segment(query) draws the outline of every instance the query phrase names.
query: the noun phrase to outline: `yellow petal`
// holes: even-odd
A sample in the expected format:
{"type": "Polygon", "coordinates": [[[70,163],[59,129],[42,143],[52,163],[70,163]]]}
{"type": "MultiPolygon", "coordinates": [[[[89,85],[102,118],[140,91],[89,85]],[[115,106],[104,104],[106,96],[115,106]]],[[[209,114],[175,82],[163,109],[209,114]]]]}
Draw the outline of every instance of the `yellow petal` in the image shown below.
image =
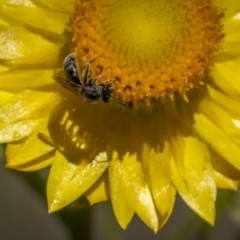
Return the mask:
{"type": "Polygon", "coordinates": [[[10,99],[15,95],[9,92],[4,91],[0,91],[0,97],[1,95],[0,100],[0,106],[1,106],[10,100],[10,99]]]}
{"type": "Polygon", "coordinates": [[[183,136],[181,132],[182,128],[177,111],[175,104],[173,101],[169,101],[165,103],[166,113],[166,120],[168,125],[167,126],[168,132],[165,134],[170,136],[171,150],[171,154],[172,154],[177,165],[178,170],[179,172],[182,176],[184,175],[183,168],[184,155],[185,147],[185,142],[183,136]]]}
{"type": "Polygon", "coordinates": [[[224,31],[226,34],[224,40],[221,45],[222,45],[224,52],[229,53],[235,54],[235,57],[237,53],[239,57],[240,52],[240,48],[239,44],[240,38],[240,34],[239,30],[240,24],[239,1],[237,0],[231,0],[230,2],[221,0],[222,3],[220,5],[225,6],[222,8],[226,9],[225,14],[226,17],[224,19],[223,17],[224,31]],[[233,7],[228,7],[230,6],[235,6],[233,7]]]}
{"type": "Polygon", "coordinates": [[[231,116],[221,107],[217,104],[212,101],[212,100],[206,98],[200,102],[199,107],[201,113],[202,113],[209,118],[208,119],[212,121],[217,126],[222,130],[229,136],[237,141],[239,138],[240,140],[240,128],[235,125],[233,120],[231,116]]]}
{"type": "Polygon", "coordinates": [[[50,160],[48,158],[50,152],[52,152],[55,148],[42,142],[39,138],[37,133],[36,133],[24,139],[17,142],[9,143],[7,146],[6,152],[7,162],[7,167],[17,169],[26,167],[29,169],[30,165],[34,167],[35,164],[36,169],[34,170],[37,170],[37,165],[40,166],[46,166],[46,164],[48,164],[50,160]]]}
{"type": "Polygon", "coordinates": [[[34,5],[32,0],[18,0],[10,1],[12,0],[8,1],[10,0],[4,0],[5,3],[15,5],[22,6],[35,7],[35,5],[34,5]]]}
{"type": "Polygon", "coordinates": [[[48,180],[47,189],[48,202],[49,212],[57,211],[75,200],[83,194],[96,182],[106,169],[108,165],[107,159],[106,157],[106,153],[102,152],[92,161],[88,165],[82,163],[84,162],[80,160],[78,163],[74,163],[67,159],[58,151],[56,151],[55,158],[53,163],[51,169],[48,180]]]}
{"type": "Polygon", "coordinates": [[[213,225],[215,214],[215,210],[214,205],[216,194],[216,186],[214,180],[214,176],[210,161],[208,150],[204,143],[200,142],[197,138],[189,137],[186,140],[186,144],[184,164],[184,174],[185,178],[183,179],[179,173],[174,160],[171,160],[172,180],[177,190],[181,196],[190,208],[192,208],[195,212],[212,225],[213,225]]]}
{"type": "Polygon", "coordinates": [[[139,197],[139,200],[136,205],[136,212],[138,215],[148,227],[149,227],[156,233],[159,228],[159,223],[157,214],[153,199],[151,195],[151,193],[147,184],[146,184],[142,186],[139,197]]]}
{"type": "Polygon", "coordinates": [[[231,48],[226,45],[228,44],[223,44],[230,50],[222,52],[221,52],[216,56],[214,58],[214,63],[218,63],[227,61],[231,61],[237,58],[239,55],[240,48],[238,43],[235,43],[229,44],[229,42],[227,43],[232,46],[231,47],[231,48]]]}
{"type": "MultiPolygon", "coordinates": [[[[17,68],[19,64],[33,64],[42,63],[41,68],[47,67],[52,65],[57,62],[56,60],[58,56],[59,50],[61,46],[58,44],[50,42],[49,40],[42,37],[41,35],[33,33],[22,26],[13,26],[0,26],[0,58],[3,60],[8,60],[15,63],[17,68]],[[26,56],[29,56],[28,59],[23,58],[26,56]]],[[[62,45],[65,38],[61,34],[58,39],[58,43],[62,41],[62,45]]],[[[26,69],[27,65],[20,65],[26,69]]],[[[7,64],[6,61],[1,63],[7,64]]]]}
{"type": "MultiPolygon", "coordinates": [[[[0,109],[0,126],[6,124],[15,123],[20,120],[28,118],[36,118],[46,115],[46,113],[53,109],[60,101],[59,95],[54,93],[41,92],[29,90],[26,90],[16,95],[3,105],[0,109]]],[[[24,122],[33,121],[34,123],[34,119],[32,120],[27,120],[24,122]]]]}
{"type": "Polygon", "coordinates": [[[156,206],[161,215],[163,216],[170,211],[171,208],[175,199],[172,194],[172,186],[170,170],[170,152],[169,145],[166,141],[163,150],[157,149],[157,151],[146,144],[144,144],[143,149],[142,161],[143,163],[143,170],[145,177],[147,177],[153,198],[156,206]]]}
{"type": "Polygon", "coordinates": [[[227,82],[229,84],[234,87],[237,92],[240,93],[240,80],[239,82],[240,70],[239,66],[240,64],[240,56],[237,57],[239,58],[236,58],[230,61],[220,62],[215,64],[215,66],[218,70],[219,72],[222,76],[227,82]]]}
{"type": "Polygon", "coordinates": [[[63,33],[65,28],[66,23],[68,19],[67,15],[59,12],[55,12],[44,9],[38,8],[21,6],[5,4],[4,3],[0,3],[1,15],[2,18],[7,20],[11,19],[12,22],[15,22],[25,24],[34,28],[40,32],[42,31],[46,32],[46,31],[58,33],[63,33]]]}
{"type": "Polygon", "coordinates": [[[236,181],[229,178],[228,178],[222,174],[214,170],[214,175],[216,184],[218,188],[227,189],[231,189],[237,191],[239,184],[240,181],[236,181]]]}
{"type": "Polygon", "coordinates": [[[7,125],[1,128],[0,129],[0,143],[3,143],[15,141],[22,139],[36,132],[46,125],[46,119],[44,118],[39,118],[35,119],[32,119],[24,120],[14,123],[7,124],[7,125]]]}
{"type": "Polygon", "coordinates": [[[168,212],[164,215],[159,216],[159,215],[158,213],[159,223],[159,229],[162,228],[167,221],[171,215],[175,204],[176,195],[176,191],[175,187],[172,186],[171,191],[172,198],[171,199],[171,205],[168,210],[168,212]]]}
{"type": "Polygon", "coordinates": [[[229,1],[223,0],[218,0],[217,3],[217,5],[223,9],[227,10],[225,12],[226,19],[225,17],[223,20],[228,19],[236,14],[239,10],[240,5],[238,0],[227,0],[229,1]],[[233,7],[228,7],[230,6],[235,6],[233,7]]]}
{"type": "Polygon", "coordinates": [[[40,5],[40,6],[44,5],[42,6],[47,7],[50,9],[54,11],[66,12],[67,15],[71,9],[72,5],[70,1],[68,0],[60,0],[62,1],[54,0],[34,0],[33,2],[37,4],[35,5],[40,5]]]}
{"type": "Polygon", "coordinates": [[[85,195],[90,203],[92,205],[100,202],[105,201],[110,198],[109,186],[108,179],[108,172],[106,171],[98,180],[98,181],[93,184],[86,192],[85,195]]]}
{"type": "Polygon", "coordinates": [[[223,44],[223,47],[225,51],[234,51],[234,50],[239,53],[240,48],[237,45],[238,42],[239,44],[240,36],[239,30],[240,22],[239,13],[239,9],[235,8],[230,8],[234,10],[231,14],[232,14],[232,16],[228,18],[225,18],[224,25],[225,29],[224,31],[226,34],[223,44]],[[233,44],[233,46],[230,46],[230,44],[233,44]]]}
{"type": "MultiPolygon", "coordinates": [[[[222,75],[221,69],[222,63],[217,63],[216,65],[215,63],[211,70],[211,73],[210,73],[213,80],[216,85],[221,88],[222,91],[230,95],[231,96],[237,96],[238,94],[238,93],[234,86],[228,81],[227,81],[226,77],[222,75]]],[[[208,87],[209,89],[209,86],[208,87]]]]}
{"type": "Polygon", "coordinates": [[[209,86],[208,87],[208,92],[211,97],[214,101],[220,105],[225,109],[233,113],[240,118],[240,113],[238,109],[240,100],[240,97],[236,93],[234,94],[232,95],[235,97],[230,97],[220,92],[209,86]],[[237,95],[235,96],[234,96],[235,94],[237,95]]]}
{"type": "Polygon", "coordinates": [[[7,163],[6,167],[15,169],[16,170],[24,171],[27,172],[32,171],[36,171],[44,168],[50,165],[51,165],[54,160],[54,151],[53,151],[51,152],[50,152],[28,162],[26,164],[14,166],[9,166],[7,163]]]}
{"type": "Polygon", "coordinates": [[[143,181],[142,176],[142,170],[140,162],[137,159],[137,154],[132,154],[126,153],[123,159],[119,159],[118,153],[114,151],[112,159],[109,163],[109,182],[110,186],[111,198],[112,203],[114,212],[119,224],[124,230],[128,224],[131,220],[133,216],[135,211],[136,203],[138,202],[139,196],[143,181]]]}
{"type": "MultiPolygon", "coordinates": [[[[52,84],[55,86],[57,85],[53,82],[52,76],[53,74],[53,70],[49,70],[43,69],[45,70],[37,69],[38,70],[30,69],[26,70],[28,71],[21,69],[22,70],[16,69],[11,69],[11,70],[1,73],[0,89],[4,89],[13,91],[15,90],[24,89],[34,87],[42,86],[52,84]]],[[[49,90],[53,89],[49,87],[49,90]]]]}
{"type": "Polygon", "coordinates": [[[224,25],[224,30],[225,36],[224,41],[222,41],[221,45],[223,49],[214,59],[214,61],[221,61],[234,60],[240,53],[240,47],[239,43],[240,39],[240,34],[239,30],[240,24],[239,1],[237,0],[231,0],[229,1],[221,0],[217,3],[220,8],[225,9],[225,13],[224,11],[225,16],[222,20],[222,24],[224,25]],[[228,7],[230,6],[235,6],[233,7],[228,7]]]}
{"type": "Polygon", "coordinates": [[[15,59],[22,56],[22,42],[20,42],[15,34],[13,34],[17,31],[12,31],[8,29],[6,29],[10,26],[6,26],[2,27],[1,25],[0,30],[0,58],[3,60],[10,60],[15,59]]]}
{"type": "MultiPolygon", "coordinates": [[[[46,46],[42,46],[42,48],[35,51],[33,50],[30,51],[30,54],[24,53],[24,56],[14,60],[14,62],[16,65],[15,71],[19,71],[20,73],[23,69],[26,71],[31,71],[34,67],[39,66],[38,71],[43,71],[49,75],[46,75],[46,80],[42,79],[43,82],[50,81],[47,83],[53,83],[52,74],[53,76],[53,69],[57,68],[59,65],[59,51],[63,44],[58,44],[54,43],[54,44],[51,43],[46,46]]],[[[37,73],[34,79],[40,76],[37,75],[37,73]]],[[[28,82],[29,80],[30,79],[28,75],[28,82]]],[[[43,45],[41,41],[40,45],[43,45]]],[[[40,43],[35,44],[38,46],[39,44],[40,43]]]]}
{"type": "Polygon", "coordinates": [[[215,180],[218,188],[230,189],[237,190],[238,184],[239,186],[240,176],[240,171],[235,168],[219,155],[216,152],[212,150],[211,149],[210,154],[211,160],[214,171],[215,180]]]}
{"type": "Polygon", "coordinates": [[[5,71],[9,69],[7,67],[0,64],[0,74],[1,74],[5,71]]]}
{"type": "Polygon", "coordinates": [[[240,170],[240,163],[239,159],[240,153],[240,146],[233,141],[225,132],[220,129],[206,117],[204,115],[200,114],[195,114],[194,117],[195,121],[195,125],[194,126],[196,130],[203,140],[207,143],[220,155],[224,158],[232,165],[239,170],[240,170]]]}

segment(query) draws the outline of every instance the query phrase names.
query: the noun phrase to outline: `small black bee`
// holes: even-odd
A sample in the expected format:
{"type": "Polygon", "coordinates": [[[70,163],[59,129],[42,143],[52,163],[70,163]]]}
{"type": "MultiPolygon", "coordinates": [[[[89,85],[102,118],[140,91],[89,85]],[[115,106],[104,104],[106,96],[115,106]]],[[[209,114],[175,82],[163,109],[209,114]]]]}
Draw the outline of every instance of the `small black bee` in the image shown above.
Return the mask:
{"type": "Polygon", "coordinates": [[[90,103],[97,103],[101,99],[106,103],[110,101],[113,95],[113,90],[109,82],[98,84],[98,79],[99,81],[100,76],[94,77],[94,78],[90,76],[90,71],[91,65],[96,59],[96,58],[86,63],[85,70],[84,74],[79,73],[76,58],[74,54],[69,54],[64,60],[63,64],[63,68],[65,75],[66,79],[57,76],[53,76],[54,80],[61,84],[62,86],[78,95],[83,97],[83,99],[90,103]]]}

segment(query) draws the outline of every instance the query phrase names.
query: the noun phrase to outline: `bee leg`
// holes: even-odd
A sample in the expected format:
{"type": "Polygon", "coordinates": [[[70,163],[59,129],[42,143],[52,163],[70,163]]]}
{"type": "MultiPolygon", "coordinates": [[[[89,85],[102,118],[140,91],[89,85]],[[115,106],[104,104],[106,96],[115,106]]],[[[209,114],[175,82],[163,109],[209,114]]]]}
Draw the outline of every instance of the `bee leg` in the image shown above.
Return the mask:
{"type": "Polygon", "coordinates": [[[85,69],[85,71],[83,81],[84,84],[88,83],[87,82],[88,77],[89,79],[90,69],[90,62],[87,62],[85,69]]]}
{"type": "MultiPolygon", "coordinates": [[[[98,81],[102,76],[103,75],[98,75],[98,76],[92,79],[93,83],[97,83],[98,81]]],[[[101,84],[100,83],[100,85],[101,85],[101,84]]]]}
{"type": "Polygon", "coordinates": [[[90,76],[90,74],[91,64],[96,60],[98,56],[88,62],[86,64],[85,71],[84,75],[83,82],[86,83],[90,76]]]}
{"type": "Polygon", "coordinates": [[[90,65],[91,64],[100,56],[98,56],[89,61],[90,65]]]}
{"type": "Polygon", "coordinates": [[[126,107],[126,104],[120,101],[121,100],[114,99],[114,101],[123,106],[126,107]]]}
{"type": "Polygon", "coordinates": [[[66,78],[66,82],[67,82],[72,85],[77,87],[81,88],[82,86],[83,85],[72,82],[67,79],[66,78]]]}

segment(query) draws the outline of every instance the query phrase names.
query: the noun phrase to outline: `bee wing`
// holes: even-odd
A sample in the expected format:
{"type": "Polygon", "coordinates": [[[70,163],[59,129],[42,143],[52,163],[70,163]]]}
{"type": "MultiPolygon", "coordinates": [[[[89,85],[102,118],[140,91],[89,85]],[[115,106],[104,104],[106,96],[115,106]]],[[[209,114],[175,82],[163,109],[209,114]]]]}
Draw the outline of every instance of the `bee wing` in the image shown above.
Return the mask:
{"type": "Polygon", "coordinates": [[[81,96],[81,85],[78,85],[74,83],[72,83],[66,79],[66,78],[62,76],[61,72],[59,70],[55,70],[54,73],[54,75],[52,77],[56,82],[61,84],[63,87],[79,96],[81,96]]]}

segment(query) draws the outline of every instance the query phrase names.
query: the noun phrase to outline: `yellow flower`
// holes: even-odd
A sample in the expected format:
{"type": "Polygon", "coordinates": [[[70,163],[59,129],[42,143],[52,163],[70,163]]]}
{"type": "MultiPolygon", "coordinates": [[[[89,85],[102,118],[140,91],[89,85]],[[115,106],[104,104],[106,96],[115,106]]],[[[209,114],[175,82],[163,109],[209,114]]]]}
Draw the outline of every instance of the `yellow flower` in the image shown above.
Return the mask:
{"type": "Polygon", "coordinates": [[[33,171],[51,165],[47,189],[49,211],[53,212],[69,204],[84,194],[92,204],[110,199],[118,222],[125,229],[135,213],[155,232],[162,227],[171,214],[175,201],[175,195],[177,191],[191,209],[212,225],[214,221],[215,211],[214,205],[217,187],[236,190],[240,179],[240,112],[239,108],[240,92],[240,17],[238,0],[218,0],[218,9],[211,0],[196,0],[152,1],[82,0],[73,5],[66,1],[33,1],[27,0],[11,1],[5,0],[0,3],[1,14],[0,29],[1,89],[0,108],[0,141],[7,144],[7,167],[25,171],[33,171]],[[113,100],[109,103],[90,104],[53,81],[52,76],[55,69],[61,67],[64,58],[71,52],[75,53],[79,67],[80,78],[88,61],[97,58],[91,65],[90,75],[96,77],[100,75],[99,84],[109,82],[113,90],[113,100]],[[125,102],[125,107],[115,101],[125,102]]]}

